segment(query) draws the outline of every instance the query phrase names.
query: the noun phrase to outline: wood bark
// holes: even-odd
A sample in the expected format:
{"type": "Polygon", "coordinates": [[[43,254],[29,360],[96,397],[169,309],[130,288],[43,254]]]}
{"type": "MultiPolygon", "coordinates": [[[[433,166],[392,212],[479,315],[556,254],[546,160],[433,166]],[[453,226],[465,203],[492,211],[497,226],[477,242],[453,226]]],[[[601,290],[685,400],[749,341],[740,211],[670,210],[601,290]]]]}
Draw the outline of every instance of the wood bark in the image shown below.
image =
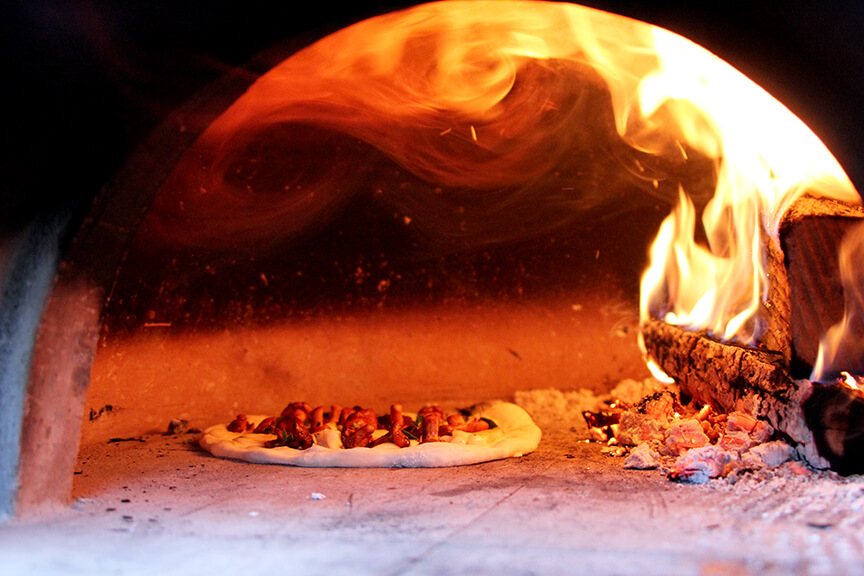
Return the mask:
{"type": "Polygon", "coordinates": [[[766,264],[768,279],[767,298],[762,302],[760,311],[764,329],[759,338],[760,346],[765,349],[779,354],[786,363],[790,362],[792,354],[791,314],[790,303],[790,286],[786,267],[784,261],[784,255],[779,242],[767,234],[763,234],[765,241],[766,264]]]}

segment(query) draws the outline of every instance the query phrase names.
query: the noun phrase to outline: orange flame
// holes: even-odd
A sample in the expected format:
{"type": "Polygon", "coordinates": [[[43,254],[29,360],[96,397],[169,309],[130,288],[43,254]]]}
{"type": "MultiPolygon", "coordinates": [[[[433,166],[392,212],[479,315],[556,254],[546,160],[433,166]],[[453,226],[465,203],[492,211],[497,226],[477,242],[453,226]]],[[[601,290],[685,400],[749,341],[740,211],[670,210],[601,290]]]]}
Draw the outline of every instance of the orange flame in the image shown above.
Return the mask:
{"type": "MultiPolygon", "coordinates": [[[[532,219],[530,190],[565,190],[560,173],[585,182],[583,165],[596,156],[620,162],[628,154],[617,133],[640,128],[633,109],[637,83],[659,65],[651,46],[654,26],[589,8],[555,2],[453,1],[426,4],[362,21],[322,39],[283,61],[260,79],[203,133],[190,154],[186,155],[159,194],[149,216],[149,225],[174,241],[208,246],[293,233],[319,220],[365,182],[363,170],[351,170],[374,155],[356,146],[328,138],[328,131],[350,135],[428,183],[462,192],[469,190],[493,203],[502,190],[513,191],[500,204],[532,219]],[[273,178],[264,178],[260,166],[248,163],[243,155],[273,156],[286,167],[273,178]],[[284,134],[293,130],[302,132],[285,146],[284,134]],[[335,165],[326,169],[309,168],[323,159],[335,165]]],[[[573,193],[559,195],[547,215],[599,204],[603,199],[573,193]]],[[[393,201],[421,203],[431,212],[443,198],[416,196],[393,201]]],[[[639,139],[639,149],[658,149],[648,133],[639,139]]],[[[525,226],[498,224],[498,231],[525,226]]],[[[497,208],[486,203],[485,211],[495,213],[497,208]]]]}
{"type": "MultiPolygon", "coordinates": [[[[369,182],[357,166],[373,149],[431,186],[428,191],[394,196],[392,202],[423,204],[426,214],[411,214],[412,227],[449,219],[434,212],[443,201],[440,186],[488,199],[477,212],[507,211],[515,217],[566,221],[561,208],[578,209],[600,202],[561,185],[560,173],[581,174],[577,158],[605,154],[634,173],[641,169],[639,154],[675,157],[686,163],[692,153],[714,161],[716,177],[714,197],[698,211],[685,190],[679,190],[678,206],[664,223],[651,250],[651,266],[642,279],[642,317],[654,316],[695,330],[704,329],[724,339],[752,342],[760,333],[758,312],[767,290],[763,235],[774,236],[785,209],[804,192],[856,203],[861,200],[837,161],[806,126],[770,95],[708,51],[669,31],[613,14],[562,2],[453,1],[426,4],[360,22],[321,40],[283,61],[260,79],[204,132],[163,188],[149,213],[150,226],[179,241],[206,246],[301,233],[369,182]],[[556,190],[550,209],[535,217],[537,190],[556,190]],[[283,169],[264,178],[259,164],[272,157],[283,169]],[[602,119],[610,106],[610,130],[616,141],[609,139],[602,119]],[[313,168],[324,155],[332,162],[324,168],[313,168]],[[603,94],[591,90],[596,81],[603,81],[603,94]],[[354,138],[348,145],[331,133],[354,138]],[[285,132],[296,137],[285,146],[285,132]]],[[[505,235],[527,223],[499,223],[485,232],[505,235]]],[[[641,176],[647,194],[660,194],[658,180],[641,176]]]]}
{"type": "Polygon", "coordinates": [[[665,106],[670,107],[683,141],[714,159],[717,164],[717,184],[714,196],[705,207],[701,218],[707,245],[700,245],[695,241],[696,213],[692,202],[682,189],[677,209],[665,221],[651,250],[651,266],[642,279],[642,318],[652,315],[693,330],[705,330],[718,338],[752,344],[760,334],[759,310],[767,294],[768,283],[763,235],[776,236],[782,214],[802,194],[822,195],[857,204],[860,199],[841,167],[816,136],[795,116],[763,90],[715,56],[673,35],[657,30],[655,44],[662,63],[659,71],[642,81],[640,90],[643,113],[651,115],[665,106]]]}

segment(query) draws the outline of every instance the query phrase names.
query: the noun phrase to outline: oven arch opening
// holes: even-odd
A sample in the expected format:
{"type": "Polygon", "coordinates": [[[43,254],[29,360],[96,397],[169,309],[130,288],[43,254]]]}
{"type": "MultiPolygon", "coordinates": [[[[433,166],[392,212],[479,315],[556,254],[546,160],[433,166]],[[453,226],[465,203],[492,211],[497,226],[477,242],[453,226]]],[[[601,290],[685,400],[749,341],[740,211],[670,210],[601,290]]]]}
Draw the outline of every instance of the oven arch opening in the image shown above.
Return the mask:
{"type": "MultiPolygon", "coordinates": [[[[91,245],[89,240],[81,241],[64,254],[68,269],[61,268],[54,290],[49,298],[37,346],[34,352],[34,369],[30,379],[30,394],[34,399],[27,414],[38,420],[31,426],[33,432],[24,434],[24,445],[43,446],[45,431],[56,416],[39,416],[39,406],[59,399],[54,391],[38,392],[38,383],[42,378],[39,366],[48,365],[58,357],[56,348],[43,342],[48,337],[65,349],[70,336],[82,337],[80,348],[67,351],[71,360],[61,374],[44,376],[46,382],[51,378],[64,380],[71,383],[68,394],[78,398],[78,413],[83,412],[79,388],[88,383],[89,365],[96,347],[95,340],[101,301],[110,290],[115,273],[123,256],[123,250],[89,264],[83,263],[93,254],[88,254],[95,245],[101,252],[105,246],[122,247],[128,241],[142,210],[147,207],[156,189],[151,185],[140,188],[146,190],[143,197],[131,202],[115,204],[110,201],[96,208],[97,219],[84,224],[80,236],[93,238],[91,245]],[[79,318],[89,329],[73,328],[68,322],[68,318],[79,318]]],[[[33,470],[30,477],[22,477],[21,484],[26,486],[19,495],[19,506],[26,508],[47,500],[63,501],[68,490],[51,488],[52,481],[42,475],[45,469],[56,467],[48,463],[55,457],[68,463],[56,468],[70,469],[67,458],[45,456],[37,461],[21,463],[22,473],[26,475],[26,470],[33,470]]],[[[141,179],[152,178],[154,174],[136,173],[134,169],[125,171],[120,178],[141,179]]],[[[23,453],[30,454],[39,453],[41,449],[27,448],[23,453]]],[[[74,400],[69,403],[72,412],[76,411],[74,400]]],[[[158,130],[153,139],[159,140],[158,130]]]]}

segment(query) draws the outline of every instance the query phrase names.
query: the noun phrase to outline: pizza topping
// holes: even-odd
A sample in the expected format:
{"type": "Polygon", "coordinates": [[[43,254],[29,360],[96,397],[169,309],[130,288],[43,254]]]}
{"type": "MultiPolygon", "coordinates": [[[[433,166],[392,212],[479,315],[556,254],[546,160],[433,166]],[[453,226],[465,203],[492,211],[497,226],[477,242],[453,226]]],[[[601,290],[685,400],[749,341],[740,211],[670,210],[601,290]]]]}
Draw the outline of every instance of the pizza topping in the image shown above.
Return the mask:
{"type": "Polygon", "coordinates": [[[327,419],[326,423],[334,426],[334,427],[338,425],[342,410],[342,407],[334,404],[331,408],[329,415],[324,414],[327,419]]]}
{"type": "Polygon", "coordinates": [[[403,431],[404,423],[404,417],[401,404],[395,404],[391,406],[389,422],[390,428],[391,441],[401,448],[407,447],[410,445],[410,441],[403,431]]]}
{"type": "Polygon", "coordinates": [[[455,429],[465,425],[466,423],[464,416],[462,414],[457,412],[457,413],[451,415],[447,417],[447,424],[455,429]]]}
{"type": "Polygon", "coordinates": [[[232,432],[242,433],[248,430],[251,425],[248,421],[246,414],[239,414],[235,419],[227,425],[227,429],[232,432]]]}
{"type": "Polygon", "coordinates": [[[274,433],[275,428],[277,421],[277,417],[268,417],[261,421],[258,425],[254,430],[254,433],[258,433],[269,434],[274,433]]]}
{"type": "Polygon", "coordinates": [[[351,413],[345,420],[342,432],[342,441],[345,448],[363,447],[367,446],[372,440],[372,435],[378,427],[378,420],[373,409],[359,409],[351,413]]]}
{"type": "Polygon", "coordinates": [[[373,409],[365,409],[359,406],[347,408],[332,404],[328,413],[323,406],[313,407],[305,402],[292,402],[285,407],[280,415],[263,418],[256,426],[245,414],[240,414],[225,427],[230,432],[242,434],[250,431],[255,434],[271,434],[276,437],[263,443],[265,447],[272,448],[283,446],[304,450],[317,443],[329,447],[340,444],[345,448],[367,447],[372,448],[389,442],[403,449],[415,444],[451,441],[464,444],[471,434],[488,430],[496,425],[485,419],[473,418],[469,421],[462,413],[455,413],[448,416],[438,405],[427,406],[421,409],[415,418],[405,415],[400,404],[391,405],[389,413],[378,417],[373,409]]]}
{"type": "Polygon", "coordinates": [[[338,426],[344,426],[347,419],[355,412],[360,409],[357,407],[351,408],[349,407],[345,407],[340,410],[338,422],[338,426]]]}
{"type": "Polygon", "coordinates": [[[368,444],[368,447],[374,447],[386,443],[392,443],[401,448],[405,448],[410,446],[411,439],[404,429],[407,420],[408,424],[413,424],[413,420],[404,416],[401,404],[395,404],[391,406],[390,414],[379,419],[379,429],[383,428],[389,430],[368,444]]]}
{"type": "Polygon", "coordinates": [[[285,407],[281,415],[282,418],[290,418],[301,423],[305,423],[309,415],[313,410],[312,406],[305,402],[294,402],[285,407]]]}
{"type": "Polygon", "coordinates": [[[490,429],[490,425],[488,420],[475,418],[471,422],[467,422],[463,427],[459,429],[465,432],[472,433],[478,432],[490,429]]]}
{"type": "Polygon", "coordinates": [[[439,434],[439,413],[432,411],[423,416],[422,427],[422,434],[421,443],[433,442],[437,442],[441,441],[439,434]]]}
{"type": "Polygon", "coordinates": [[[312,410],[311,415],[311,422],[310,426],[311,432],[316,433],[320,431],[325,427],[324,418],[324,406],[318,406],[312,410]]]}
{"type": "Polygon", "coordinates": [[[443,410],[439,406],[435,405],[432,405],[421,408],[418,413],[418,420],[422,419],[426,419],[429,415],[435,414],[440,422],[444,422],[446,420],[446,416],[443,410]]]}
{"type": "Polygon", "coordinates": [[[312,435],[306,427],[300,422],[292,418],[280,418],[275,427],[274,431],[276,438],[265,443],[265,447],[271,448],[281,446],[286,446],[297,449],[304,450],[312,446],[314,439],[312,435]]]}
{"type": "Polygon", "coordinates": [[[358,421],[354,423],[355,428],[344,428],[341,437],[344,448],[365,447],[371,443],[373,434],[376,429],[372,426],[358,421]]]}

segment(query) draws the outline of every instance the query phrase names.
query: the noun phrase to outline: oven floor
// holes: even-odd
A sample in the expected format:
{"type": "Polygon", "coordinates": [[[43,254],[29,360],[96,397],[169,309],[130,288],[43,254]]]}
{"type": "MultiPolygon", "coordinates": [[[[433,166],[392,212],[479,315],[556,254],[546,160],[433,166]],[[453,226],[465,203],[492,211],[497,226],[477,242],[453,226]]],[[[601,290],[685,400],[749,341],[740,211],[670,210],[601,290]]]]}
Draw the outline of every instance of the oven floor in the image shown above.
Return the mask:
{"type": "Polygon", "coordinates": [[[603,456],[598,445],[581,442],[568,431],[547,431],[540,449],[527,457],[453,469],[307,469],[249,464],[214,458],[195,447],[196,435],[155,436],[86,446],[81,452],[71,506],[49,515],[11,521],[0,527],[0,555],[3,574],[252,574],[277,573],[377,575],[447,574],[596,574],[805,575],[858,573],[864,559],[864,480],[824,474],[797,475],[789,471],[745,477],[733,485],[725,481],[700,485],[670,483],[659,471],[624,471],[623,459],[603,456]]]}

